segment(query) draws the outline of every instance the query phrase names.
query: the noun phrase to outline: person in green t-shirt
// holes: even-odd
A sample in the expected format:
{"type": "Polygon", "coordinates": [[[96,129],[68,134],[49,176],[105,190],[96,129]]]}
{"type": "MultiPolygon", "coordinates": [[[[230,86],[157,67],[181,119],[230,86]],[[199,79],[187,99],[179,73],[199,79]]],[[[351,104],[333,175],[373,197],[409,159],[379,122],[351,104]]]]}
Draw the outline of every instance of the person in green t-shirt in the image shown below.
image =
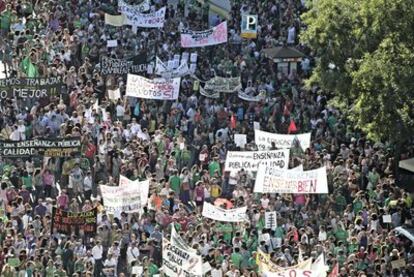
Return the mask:
{"type": "Polygon", "coordinates": [[[231,261],[234,266],[239,269],[241,268],[241,263],[243,259],[243,257],[240,253],[240,248],[236,247],[231,255],[231,261]]]}
{"type": "Polygon", "coordinates": [[[346,242],[346,241],[348,238],[348,232],[345,230],[341,228],[343,227],[339,226],[338,227],[334,234],[336,239],[339,241],[346,242]]]}
{"type": "Polygon", "coordinates": [[[29,191],[31,191],[33,186],[32,183],[32,176],[31,176],[25,171],[23,174],[22,179],[22,183],[25,188],[29,191]]]}
{"type": "Polygon", "coordinates": [[[7,33],[10,30],[11,22],[12,13],[9,7],[8,9],[4,11],[4,12],[0,14],[0,30],[7,33]]]}
{"type": "Polygon", "coordinates": [[[218,157],[214,157],[212,161],[210,163],[208,167],[209,171],[210,177],[213,177],[216,172],[218,172],[218,175],[221,176],[221,174],[220,165],[218,161],[218,157]]]}
{"type": "Polygon", "coordinates": [[[172,190],[174,191],[176,195],[179,195],[180,193],[181,180],[179,176],[178,175],[177,171],[174,171],[172,176],[170,176],[169,181],[168,181],[172,190]]]}

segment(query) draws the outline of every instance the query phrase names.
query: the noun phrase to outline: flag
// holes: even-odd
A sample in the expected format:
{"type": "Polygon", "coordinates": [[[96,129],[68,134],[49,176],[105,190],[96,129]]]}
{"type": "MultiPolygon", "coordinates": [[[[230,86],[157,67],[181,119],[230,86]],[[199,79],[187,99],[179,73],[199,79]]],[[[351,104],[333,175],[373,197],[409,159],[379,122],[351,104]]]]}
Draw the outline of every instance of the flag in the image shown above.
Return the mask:
{"type": "Polygon", "coordinates": [[[28,56],[24,58],[20,64],[20,67],[24,73],[25,73],[28,78],[34,78],[39,76],[38,70],[36,66],[31,62],[29,57],[28,56]]]}
{"type": "Polygon", "coordinates": [[[231,117],[230,124],[231,129],[235,129],[237,125],[235,115],[234,117],[234,113],[231,117]]]}
{"type": "Polygon", "coordinates": [[[290,124],[288,128],[288,134],[294,133],[297,132],[297,128],[295,123],[293,119],[291,119],[290,124]]]}
{"type": "Polygon", "coordinates": [[[325,277],[327,276],[326,273],[329,269],[330,268],[326,265],[325,260],[324,253],[321,253],[316,260],[312,263],[311,270],[316,272],[316,277],[325,277]]]}
{"type": "Polygon", "coordinates": [[[337,263],[335,263],[334,268],[333,266],[332,270],[328,276],[329,277],[337,277],[339,274],[339,264],[337,263]]]}

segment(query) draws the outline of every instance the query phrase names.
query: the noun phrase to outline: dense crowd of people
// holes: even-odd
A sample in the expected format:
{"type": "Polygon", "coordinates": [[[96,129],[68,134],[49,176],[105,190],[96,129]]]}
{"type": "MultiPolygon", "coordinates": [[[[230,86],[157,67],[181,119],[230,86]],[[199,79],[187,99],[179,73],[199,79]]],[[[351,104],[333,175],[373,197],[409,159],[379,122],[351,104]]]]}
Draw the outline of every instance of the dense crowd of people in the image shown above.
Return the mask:
{"type": "MultiPolygon", "coordinates": [[[[163,28],[133,30],[130,26],[116,27],[105,25],[104,13],[117,14],[117,0],[77,1],[0,0],[0,52],[8,78],[60,77],[64,85],[57,95],[39,99],[14,97],[0,100],[0,139],[16,141],[41,138],[81,137],[81,154],[63,158],[37,156],[17,158],[0,157],[0,275],[5,277],[24,276],[162,276],[162,237],[168,238],[173,225],[187,243],[196,250],[212,268],[206,276],[260,276],[256,256],[259,250],[269,254],[273,262],[282,267],[295,266],[301,259],[316,258],[323,252],[330,272],[337,263],[340,271],[336,276],[414,276],[414,250],[412,241],[396,232],[395,227],[412,227],[413,196],[395,185],[395,159],[392,145],[371,141],[347,121],[318,87],[305,89],[302,82],[309,75],[314,59],[310,50],[299,42],[298,35],[304,27],[299,16],[306,8],[302,0],[232,1],[228,21],[229,43],[192,50],[198,54],[195,76],[182,77],[179,98],[173,102],[125,97],[126,75],[102,75],[98,65],[102,57],[127,58],[139,53],[165,60],[180,52],[180,29],[204,30],[209,28],[208,5],[193,1],[150,0],[152,11],[167,6],[166,22],[163,28]],[[312,132],[312,143],[308,149],[291,148],[289,169],[301,165],[306,170],[327,166],[330,194],[253,194],[254,175],[243,170],[229,173],[223,170],[227,151],[255,150],[253,122],[259,122],[261,130],[285,135],[293,120],[298,133],[312,132]],[[120,174],[132,180],[151,180],[148,204],[141,213],[123,213],[116,217],[103,209],[99,185],[117,186],[120,174]],[[200,95],[198,82],[215,76],[240,76],[243,89],[249,86],[266,93],[266,99],[259,102],[246,102],[230,92],[216,99],[200,95]],[[76,213],[98,207],[96,235],[84,236],[80,234],[62,235],[51,228],[52,206],[76,213]],[[288,44],[294,46],[307,56],[297,70],[284,75],[263,53],[263,49],[288,44]],[[204,201],[214,203],[218,198],[233,207],[248,206],[248,222],[236,223],[221,222],[203,218],[201,212],[204,201]],[[259,22],[257,39],[247,40],[240,37],[241,14],[258,14],[259,22]],[[277,211],[277,229],[265,229],[264,216],[265,211],[277,211]],[[243,149],[234,143],[233,134],[247,134],[248,142],[243,149]],[[107,90],[120,89],[121,97],[115,101],[108,98],[107,90]],[[106,40],[118,39],[117,48],[108,48],[106,40]]],[[[414,155],[413,147],[406,147],[402,153],[406,158],[414,155]]],[[[225,19],[217,16],[215,26],[225,19]]],[[[126,1],[135,5],[142,1],[126,1]]]]}

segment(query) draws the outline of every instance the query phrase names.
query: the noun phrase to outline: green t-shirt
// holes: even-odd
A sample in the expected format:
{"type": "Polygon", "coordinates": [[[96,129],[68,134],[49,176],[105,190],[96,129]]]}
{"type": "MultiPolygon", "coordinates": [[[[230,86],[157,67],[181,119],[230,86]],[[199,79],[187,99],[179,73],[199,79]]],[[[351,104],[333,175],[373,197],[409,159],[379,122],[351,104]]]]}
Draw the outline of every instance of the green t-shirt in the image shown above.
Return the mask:
{"type": "Polygon", "coordinates": [[[181,193],[180,192],[181,179],[178,176],[174,175],[175,176],[171,176],[169,179],[170,186],[173,191],[177,194],[181,193]]]}
{"type": "Polygon", "coordinates": [[[220,168],[220,164],[218,162],[214,161],[212,161],[211,163],[210,161],[209,168],[209,173],[211,177],[215,175],[213,174],[217,171],[220,177],[221,175],[220,168]]]}
{"type": "Polygon", "coordinates": [[[0,29],[9,31],[8,30],[10,29],[11,21],[11,12],[9,11],[5,11],[7,12],[3,12],[0,16],[0,29]]]}
{"type": "Polygon", "coordinates": [[[284,229],[280,226],[278,226],[275,230],[275,236],[276,238],[280,238],[283,239],[284,235],[284,229]]]}
{"type": "Polygon", "coordinates": [[[148,270],[150,275],[150,276],[154,276],[154,275],[158,274],[159,270],[156,264],[152,263],[149,266],[148,270]]]}
{"type": "Polygon", "coordinates": [[[348,237],[348,235],[347,231],[344,230],[340,228],[339,227],[335,233],[335,236],[338,241],[341,241],[346,242],[346,241],[348,237]]]}
{"type": "Polygon", "coordinates": [[[33,185],[32,184],[32,177],[30,176],[23,176],[22,179],[23,186],[27,189],[31,189],[33,185]]]}
{"type": "Polygon", "coordinates": [[[346,200],[344,196],[339,194],[339,195],[336,196],[335,201],[336,210],[339,211],[343,211],[347,205],[347,204],[346,200]]]}
{"type": "Polygon", "coordinates": [[[357,243],[352,243],[348,245],[348,252],[349,254],[353,253],[358,250],[359,246],[357,243]]]}
{"type": "Polygon", "coordinates": [[[238,268],[240,269],[241,263],[243,258],[241,254],[239,253],[232,253],[231,256],[231,260],[234,265],[238,268]]]}
{"type": "Polygon", "coordinates": [[[359,211],[361,211],[363,207],[363,203],[360,200],[356,199],[355,201],[354,199],[353,206],[353,210],[356,215],[357,213],[358,215],[359,211]]]}

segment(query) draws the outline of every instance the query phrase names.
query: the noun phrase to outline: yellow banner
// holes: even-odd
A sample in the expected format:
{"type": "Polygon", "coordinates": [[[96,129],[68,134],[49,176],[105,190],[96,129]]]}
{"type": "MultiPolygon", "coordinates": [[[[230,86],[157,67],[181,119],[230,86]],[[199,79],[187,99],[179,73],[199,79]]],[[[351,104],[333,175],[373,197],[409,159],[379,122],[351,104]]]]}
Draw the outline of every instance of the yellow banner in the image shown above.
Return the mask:
{"type": "Polygon", "coordinates": [[[120,27],[123,26],[124,22],[125,19],[123,15],[112,15],[105,13],[105,24],[111,25],[116,27],[120,27]]]}
{"type": "Polygon", "coordinates": [[[271,261],[270,256],[270,255],[265,253],[260,250],[258,250],[256,256],[256,262],[258,266],[260,272],[278,272],[293,269],[311,270],[312,260],[311,258],[310,258],[294,266],[288,267],[282,267],[277,265],[273,262],[271,261]]]}

